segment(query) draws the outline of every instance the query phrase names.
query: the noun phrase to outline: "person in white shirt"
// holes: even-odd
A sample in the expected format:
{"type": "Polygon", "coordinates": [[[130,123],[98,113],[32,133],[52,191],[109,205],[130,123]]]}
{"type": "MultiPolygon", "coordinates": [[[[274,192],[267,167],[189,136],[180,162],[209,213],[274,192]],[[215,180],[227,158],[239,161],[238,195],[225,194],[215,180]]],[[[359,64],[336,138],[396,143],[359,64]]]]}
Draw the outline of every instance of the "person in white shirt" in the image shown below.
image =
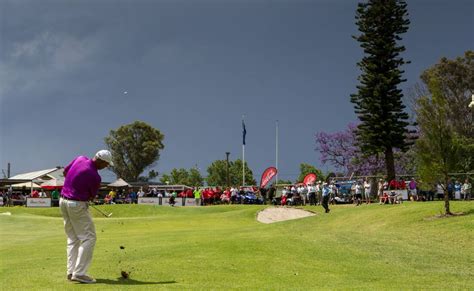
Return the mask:
{"type": "Polygon", "coordinates": [[[46,198],[47,196],[43,189],[41,189],[39,195],[40,198],[46,198]]]}
{"type": "Polygon", "coordinates": [[[440,199],[444,198],[444,191],[445,187],[444,184],[443,184],[439,182],[436,186],[436,191],[438,200],[442,200],[440,199]]]}
{"type": "Polygon", "coordinates": [[[365,179],[364,184],[364,195],[366,203],[366,204],[370,204],[371,200],[370,201],[371,188],[371,184],[369,180],[367,179],[365,179]]]}
{"type": "Polygon", "coordinates": [[[145,193],[144,194],[143,188],[140,188],[140,189],[137,194],[139,198],[140,198],[144,197],[145,193]]]}
{"type": "Polygon", "coordinates": [[[334,183],[334,181],[331,181],[329,185],[329,190],[330,198],[329,203],[333,205],[335,205],[335,197],[337,189],[334,183]]]}
{"type": "Polygon", "coordinates": [[[379,204],[382,204],[383,193],[384,187],[383,179],[379,179],[378,186],[378,193],[377,191],[379,198],[379,204]]]}
{"type": "Polygon", "coordinates": [[[472,185],[469,180],[470,179],[465,179],[465,182],[462,186],[461,191],[462,191],[464,200],[471,200],[471,197],[472,185]]]}
{"type": "Polygon", "coordinates": [[[318,180],[318,184],[317,182],[315,189],[316,193],[316,203],[317,205],[321,205],[322,199],[322,187],[321,183],[323,182],[319,181],[318,180]]]}
{"type": "Polygon", "coordinates": [[[356,206],[357,206],[361,205],[362,197],[362,187],[360,182],[356,182],[355,189],[355,198],[356,206]]]}

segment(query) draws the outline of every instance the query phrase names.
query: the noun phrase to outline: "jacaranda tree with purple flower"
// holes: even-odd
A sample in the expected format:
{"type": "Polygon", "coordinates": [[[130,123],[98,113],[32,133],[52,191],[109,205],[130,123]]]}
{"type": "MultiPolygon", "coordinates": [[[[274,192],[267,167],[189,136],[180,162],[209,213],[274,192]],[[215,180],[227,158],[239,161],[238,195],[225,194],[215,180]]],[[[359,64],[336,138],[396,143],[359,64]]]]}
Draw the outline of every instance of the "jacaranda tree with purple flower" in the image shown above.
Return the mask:
{"type": "MultiPolygon", "coordinates": [[[[333,133],[321,132],[316,133],[316,150],[319,151],[322,164],[329,164],[345,174],[366,175],[385,175],[385,157],[375,155],[365,156],[360,150],[356,144],[356,135],[357,125],[351,122],[345,130],[333,133]]],[[[411,150],[404,154],[400,151],[394,151],[396,172],[402,174],[410,174],[414,173],[414,163],[411,150]]]]}

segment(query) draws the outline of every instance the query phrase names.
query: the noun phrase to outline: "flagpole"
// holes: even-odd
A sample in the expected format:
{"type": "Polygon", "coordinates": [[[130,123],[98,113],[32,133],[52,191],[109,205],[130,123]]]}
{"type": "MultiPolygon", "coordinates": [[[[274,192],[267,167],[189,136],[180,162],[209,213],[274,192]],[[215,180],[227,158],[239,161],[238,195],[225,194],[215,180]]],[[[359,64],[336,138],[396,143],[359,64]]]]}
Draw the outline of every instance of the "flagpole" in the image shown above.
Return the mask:
{"type": "Polygon", "coordinates": [[[276,120],[276,158],[275,167],[277,170],[275,184],[276,186],[278,182],[278,171],[279,173],[278,166],[278,120],[276,120]]]}
{"type": "Polygon", "coordinates": [[[242,182],[242,186],[245,186],[245,137],[246,133],[244,119],[244,115],[242,115],[243,134],[242,152],[242,171],[243,175],[242,182]]]}
{"type": "Polygon", "coordinates": [[[242,145],[242,149],[243,163],[242,171],[243,173],[243,179],[242,186],[245,186],[245,145],[242,145]]]}

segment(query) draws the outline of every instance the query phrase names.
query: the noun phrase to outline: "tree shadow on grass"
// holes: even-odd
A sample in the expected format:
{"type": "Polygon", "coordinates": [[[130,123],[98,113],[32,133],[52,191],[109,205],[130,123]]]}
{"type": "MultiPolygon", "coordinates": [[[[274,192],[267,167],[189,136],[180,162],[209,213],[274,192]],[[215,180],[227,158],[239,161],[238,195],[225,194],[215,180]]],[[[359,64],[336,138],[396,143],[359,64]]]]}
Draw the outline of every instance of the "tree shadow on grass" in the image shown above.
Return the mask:
{"type": "Polygon", "coordinates": [[[124,279],[120,277],[115,280],[107,279],[96,279],[96,284],[118,285],[151,285],[170,284],[174,284],[178,282],[174,281],[170,281],[150,282],[141,281],[130,279],[124,279]]]}
{"type": "Polygon", "coordinates": [[[473,215],[474,213],[474,208],[461,212],[454,212],[451,214],[450,215],[440,214],[433,216],[425,218],[425,220],[431,220],[447,218],[457,217],[462,216],[473,215]]]}
{"type": "Polygon", "coordinates": [[[474,213],[474,208],[473,208],[469,209],[469,210],[464,212],[464,215],[473,215],[474,213]]]}

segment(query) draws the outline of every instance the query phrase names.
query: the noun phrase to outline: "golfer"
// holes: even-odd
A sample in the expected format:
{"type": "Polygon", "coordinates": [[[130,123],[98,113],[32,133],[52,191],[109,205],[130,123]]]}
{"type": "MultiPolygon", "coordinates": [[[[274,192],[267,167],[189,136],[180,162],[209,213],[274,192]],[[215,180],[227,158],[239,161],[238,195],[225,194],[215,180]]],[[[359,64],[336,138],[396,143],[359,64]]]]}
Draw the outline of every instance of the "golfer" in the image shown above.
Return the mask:
{"type": "Polygon", "coordinates": [[[88,209],[88,201],[92,200],[97,194],[101,181],[101,179],[97,171],[113,165],[111,152],[105,150],[101,150],[91,159],[84,156],[80,156],[73,160],[64,170],[65,182],[61,193],[60,206],[64,222],[65,232],[67,236],[67,279],[84,283],[96,283],[95,279],[86,274],[91,262],[96,239],[95,227],[88,209]]]}

